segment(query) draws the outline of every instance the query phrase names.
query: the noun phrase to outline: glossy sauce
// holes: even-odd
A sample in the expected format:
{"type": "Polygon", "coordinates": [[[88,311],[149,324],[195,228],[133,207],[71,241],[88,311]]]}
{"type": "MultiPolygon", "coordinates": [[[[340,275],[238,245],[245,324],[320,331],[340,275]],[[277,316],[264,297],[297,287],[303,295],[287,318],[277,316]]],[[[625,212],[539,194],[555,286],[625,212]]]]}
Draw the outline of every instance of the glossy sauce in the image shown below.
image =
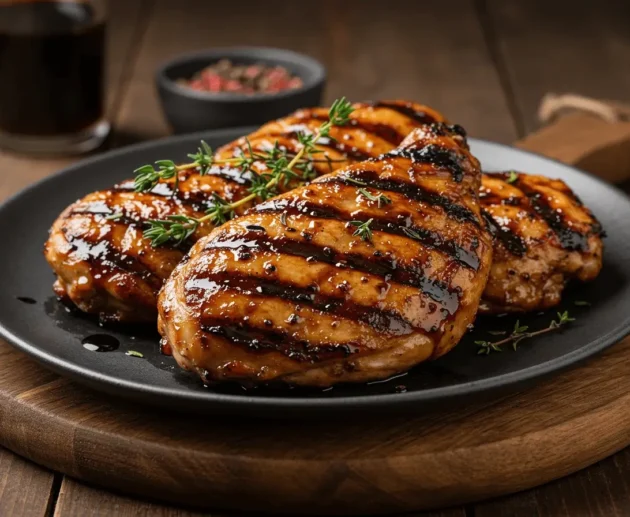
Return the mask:
{"type": "Polygon", "coordinates": [[[297,362],[317,362],[346,357],[359,351],[358,345],[350,343],[327,343],[315,345],[305,340],[299,340],[286,333],[274,330],[265,330],[249,326],[245,323],[233,324],[228,324],[223,320],[212,321],[206,318],[201,327],[203,332],[224,338],[237,345],[242,346],[253,352],[277,351],[297,362]]]}
{"type": "Polygon", "coordinates": [[[452,174],[454,181],[460,182],[464,179],[465,171],[462,166],[463,158],[457,151],[445,148],[435,145],[429,145],[418,149],[413,148],[409,149],[396,149],[376,159],[380,160],[389,157],[401,157],[409,159],[415,164],[422,164],[420,163],[431,164],[437,168],[447,170],[452,174]]]}
{"type": "Polygon", "coordinates": [[[257,232],[249,232],[236,236],[224,235],[212,240],[206,245],[205,250],[226,248],[233,249],[243,248],[253,251],[259,250],[298,256],[305,258],[313,257],[313,260],[337,266],[338,264],[376,276],[390,279],[395,282],[421,289],[428,296],[441,305],[450,314],[454,314],[459,306],[459,295],[454,291],[449,290],[448,286],[437,280],[427,278],[421,269],[415,269],[397,264],[395,260],[376,253],[368,257],[359,254],[349,253],[339,253],[329,247],[323,247],[307,241],[301,241],[285,238],[277,238],[272,241],[257,232]]]}
{"type": "MultiPolygon", "coordinates": [[[[356,118],[351,118],[347,124],[348,127],[357,128],[374,135],[388,142],[394,146],[396,146],[400,144],[406,135],[397,131],[395,127],[389,126],[385,124],[367,122],[356,118]]],[[[315,113],[310,110],[303,110],[308,112],[308,114],[299,118],[305,121],[314,120],[322,122],[328,121],[328,116],[315,113]]]]}
{"type": "Polygon", "coordinates": [[[423,111],[417,111],[411,103],[405,104],[393,102],[387,102],[381,101],[370,104],[374,107],[384,107],[400,113],[412,119],[420,124],[430,124],[438,122],[433,116],[423,111]]]}
{"type": "Polygon", "coordinates": [[[107,334],[94,334],[86,337],[82,340],[83,347],[87,350],[95,352],[109,352],[117,350],[120,345],[119,339],[107,334]]]}
{"type": "MultiPolygon", "coordinates": [[[[590,234],[598,234],[601,230],[601,226],[597,222],[592,226],[591,233],[583,233],[572,228],[563,215],[561,211],[555,210],[550,204],[548,199],[540,192],[528,186],[517,177],[516,181],[510,183],[515,187],[519,188],[529,199],[529,207],[523,204],[521,204],[525,209],[532,210],[541,218],[545,221],[555,234],[562,248],[571,251],[586,251],[589,249],[588,238],[590,234]]],[[[499,173],[494,175],[506,181],[510,173],[499,173]]]]}
{"type": "MultiPolygon", "coordinates": [[[[374,307],[359,305],[340,297],[327,296],[319,292],[316,286],[302,287],[280,282],[276,280],[267,280],[252,276],[246,276],[238,272],[222,273],[203,275],[204,284],[203,289],[212,282],[215,291],[222,290],[234,290],[247,296],[264,297],[274,297],[300,304],[306,304],[321,312],[337,315],[342,318],[359,321],[380,332],[392,335],[405,335],[413,332],[413,326],[398,313],[374,307]]],[[[195,286],[186,286],[187,293],[196,291],[195,286]]],[[[198,281],[196,285],[201,287],[198,281]]]]}
{"type": "Polygon", "coordinates": [[[439,232],[431,231],[421,227],[417,227],[410,224],[405,226],[399,224],[399,219],[394,215],[380,215],[372,214],[365,216],[354,212],[350,219],[344,213],[331,206],[324,206],[304,200],[300,200],[290,204],[285,203],[285,200],[274,201],[272,200],[259,205],[254,209],[259,213],[271,213],[284,212],[290,215],[307,215],[314,218],[320,218],[333,219],[347,222],[351,220],[365,222],[372,219],[370,227],[373,230],[414,239],[431,249],[435,249],[453,258],[461,264],[476,271],[479,266],[479,258],[474,252],[465,249],[454,242],[443,238],[439,232]]]}
{"type": "Polygon", "coordinates": [[[36,304],[37,302],[36,300],[30,297],[18,296],[16,299],[26,304],[36,304]]]}
{"type": "Polygon", "coordinates": [[[72,247],[73,251],[79,259],[89,262],[99,271],[101,276],[107,276],[114,270],[130,271],[136,274],[145,281],[157,288],[161,287],[162,281],[146,266],[137,259],[128,254],[123,256],[118,250],[114,249],[109,240],[103,236],[99,236],[98,242],[91,242],[85,239],[77,238],[67,234],[67,238],[72,247]]]}
{"type": "Polygon", "coordinates": [[[394,192],[399,193],[413,200],[425,203],[429,205],[437,205],[444,209],[445,213],[451,217],[464,222],[469,222],[478,226],[479,222],[475,214],[465,206],[452,202],[446,197],[426,190],[417,184],[403,182],[395,179],[381,179],[376,172],[369,170],[355,170],[318,181],[318,183],[338,183],[353,186],[358,186],[363,185],[377,190],[394,192]]]}
{"type": "Polygon", "coordinates": [[[510,229],[497,223],[489,212],[482,210],[482,215],[493,238],[498,239],[510,253],[516,256],[522,256],[527,252],[527,247],[523,239],[510,229]]]}

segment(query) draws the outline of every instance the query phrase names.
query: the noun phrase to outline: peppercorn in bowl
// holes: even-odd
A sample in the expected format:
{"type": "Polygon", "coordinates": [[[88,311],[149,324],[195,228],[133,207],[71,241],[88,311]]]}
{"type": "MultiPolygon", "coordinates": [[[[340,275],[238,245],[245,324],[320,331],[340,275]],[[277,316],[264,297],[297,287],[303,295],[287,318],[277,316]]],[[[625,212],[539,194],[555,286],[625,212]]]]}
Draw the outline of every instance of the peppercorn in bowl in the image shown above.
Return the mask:
{"type": "Polygon", "coordinates": [[[236,47],[204,51],[178,57],[164,64],[156,73],[156,86],[166,118],[176,134],[218,128],[260,124],[283,116],[303,107],[320,105],[326,78],[324,66],[312,58],[289,50],[259,47],[236,47]]]}

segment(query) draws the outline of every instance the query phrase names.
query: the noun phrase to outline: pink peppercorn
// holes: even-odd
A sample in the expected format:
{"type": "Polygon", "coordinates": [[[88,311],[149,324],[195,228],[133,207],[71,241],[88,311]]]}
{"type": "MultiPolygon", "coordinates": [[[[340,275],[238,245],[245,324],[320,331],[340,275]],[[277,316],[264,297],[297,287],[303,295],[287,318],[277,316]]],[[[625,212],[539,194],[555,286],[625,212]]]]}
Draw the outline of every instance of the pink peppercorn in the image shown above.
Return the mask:
{"type": "Polygon", "coordinates": [[[295,89],[303,86],[302,80],[298,77],[291,74],[286,68],[279,66],[266,66],[262,64],[254,64],[244,65],[234,64],[228,60],[222,60],[200,71],[192,78],[188,80],[182,79],[180,83],[198,91],[219,92],[233,92],[249,94],[262,93],[275,93],[289,89],[295,89]]]}

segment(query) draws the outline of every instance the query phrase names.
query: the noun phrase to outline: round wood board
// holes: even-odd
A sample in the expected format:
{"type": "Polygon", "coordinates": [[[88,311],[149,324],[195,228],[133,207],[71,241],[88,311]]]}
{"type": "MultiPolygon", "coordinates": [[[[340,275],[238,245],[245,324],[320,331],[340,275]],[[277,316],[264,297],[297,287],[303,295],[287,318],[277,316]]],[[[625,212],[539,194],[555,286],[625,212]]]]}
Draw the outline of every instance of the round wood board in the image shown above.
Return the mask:
{"type": "Polygon", "coordinates": [[[456,412],[424,414],[350,421],[300,421],[242,420],[231,417],[198,417],[160,411],[101,395],[50,372],[0,340],[0,438],[4,446],[36,462],[85,481],[137,495],[206,508],[251,510],[295,514],[333,514],[392,513],[448,506],[522,490],[577,471],[630,444],[630,337],[590,362],[547,381],[526,392],[482,405],[469,406],[456,412]]]}

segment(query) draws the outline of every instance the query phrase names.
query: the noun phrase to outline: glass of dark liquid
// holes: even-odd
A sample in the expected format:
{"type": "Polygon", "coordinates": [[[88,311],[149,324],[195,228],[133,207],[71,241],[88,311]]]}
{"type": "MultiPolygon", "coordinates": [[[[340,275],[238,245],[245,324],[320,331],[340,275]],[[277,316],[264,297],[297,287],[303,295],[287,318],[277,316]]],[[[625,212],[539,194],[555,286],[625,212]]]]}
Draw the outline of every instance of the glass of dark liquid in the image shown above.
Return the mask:
{"type": "Polygon", "coordinates": [[[110,125],[104,118],[104,68],[106,5],[105,0],[0,0],[0,147],[20,152],[55,155],[85,152],[98,147],[109,133],[110,125]]]}

